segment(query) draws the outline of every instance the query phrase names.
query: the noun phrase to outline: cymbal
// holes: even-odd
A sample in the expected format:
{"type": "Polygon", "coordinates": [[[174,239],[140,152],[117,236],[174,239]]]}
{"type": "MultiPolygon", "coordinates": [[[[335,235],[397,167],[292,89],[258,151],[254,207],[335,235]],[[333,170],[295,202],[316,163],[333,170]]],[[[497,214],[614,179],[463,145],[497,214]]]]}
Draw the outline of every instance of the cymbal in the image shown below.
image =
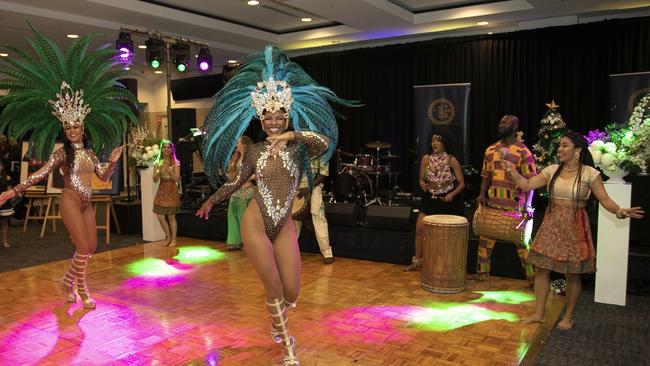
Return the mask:
{"type": "Polygon", "coordinates": [[[392,144],[385,142],[376,141],[372,141],[370,142],[365,143],[365,146],[369,148],[379,149],[390,148],[392,144]]]}
{"type": "Polygon", "coordinates": [[[338,154],[342,156],[354,156],[353,154],[343,151],[339,149],[338,149],[333,152],[336,154],[338,154]]]}
{"type": "Polygon", "coordinates": [[[398,158],[401,156],[397,155],[393,155],[389,153],[388,155],[380,156],[380,159],[391,159],[398,158]]]}

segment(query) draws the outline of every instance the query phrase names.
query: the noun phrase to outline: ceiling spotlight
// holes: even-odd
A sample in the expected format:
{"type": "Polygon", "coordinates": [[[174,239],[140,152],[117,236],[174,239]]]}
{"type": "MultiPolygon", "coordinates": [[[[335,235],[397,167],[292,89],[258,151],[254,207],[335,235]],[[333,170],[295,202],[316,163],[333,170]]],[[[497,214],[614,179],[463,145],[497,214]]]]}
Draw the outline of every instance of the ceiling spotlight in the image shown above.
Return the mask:
{"type": "Polygon", "coordinates": [[[164,72],[161,70],[157,70],[153,72],[156,74],[161,74],[164,72]]]}
{"type": "Polygon", "coordinates": [[[79,36],[78,34],[77,34],[67,34],[67,38],[75,39],[80,37],[79,36]]]}
{"type": "Polygon", "coordinates": [[[495,32],[488,32],[488,35],[491,35],[495,32]]]}
{"type": "Polygon", "coordinates": [[[200,48],[197,58],[197,62],[198,68],[201,72],[209,72],[212,67],[212,57],[210,51],[208,47],[204,46],[200,48]]]}
{"type": "Polygon", "coordinates": [[[239,62],[236,60],[233,59],[226,61],[230,64],[236,64],[239,62]]]}
{"type": "Polygon", "coordinates": [[[131,38],[131,34],[127,32],[120,32],[118,39],[116,41],[116,48],[119,53],[119,58],[121,61],[128,62],[132,59],[134,50],[133,43],[131,38]]]}
{"type": "Polygon", "coordinates": [[[251,0],[247,1],[247,4],[251,6],[255,6],[260,4],[260,2],[256,0],[251,0]]]}
{"type": "Polygon", "coordinates": [[[478,22],[477,25],[482,26],[487,25],[490,23],[486,21],[480,21],[482,22],[478,22]]]}
{"type": "Polygon", "coordinates": [[[138,45],[138,48],[141,49],[145,49],[148,47],[145,45],[138,45]]]}
{"type": "Polygon", "coordinates": [[[8,53],[0,53],[0,57],[8,57],[9,56],[8,53]]]}
{"type": "Polygon", "coordinates": [[[304,17],[300,19],[302,20],[300,21],[305,22],[311,22],[313,19],[309,17],[304,17]]]}
{"type": "Polygon", "coordinates": [[[189,62],[190,48],[189,44],[181,43],[175,43],[171,48],[171,57],[176,67],[179,72],[185,72],[189,66],[189,62]]]}
{"type": "Polygon", "coordinates": [[[154,38],[150,38],[145,42],[146,48],[146,56],[147,62],[149,66],[155,69],[159,68],[164,60],[165,50],[163,41],[159,39],[154,38]]]}
{"type": "Polygon", "coordinates": [[[130,67],[126,66],[128,67],[123,68],[128,71],[129,69],[130,71],[130,67]]]}

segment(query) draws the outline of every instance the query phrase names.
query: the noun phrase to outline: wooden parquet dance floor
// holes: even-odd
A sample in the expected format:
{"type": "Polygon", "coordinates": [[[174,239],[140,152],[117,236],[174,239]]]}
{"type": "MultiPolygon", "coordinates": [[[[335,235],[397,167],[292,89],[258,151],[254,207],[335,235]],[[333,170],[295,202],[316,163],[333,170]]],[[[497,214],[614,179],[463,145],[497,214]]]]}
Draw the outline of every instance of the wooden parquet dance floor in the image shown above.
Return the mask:
{"type": "MultiPolygon", "coordinates": [[[[261,284],[243,252],[226,252],[224,244],[181,238],[179,250],[171,250],[155,244],[139,245],[98,254],[91,260],[89,282],[98,307],[89,311],[75,305],[66,304],[58,290],[58,280],[68,268],[67,260],[0,274],[0,365],[276,365],[282,358],[282,348],[272,342],[269,335],[270,319],[266,312],[261,284]]],[[[518,320],[532,309],[534,297],[524,281],[492,277],[487,283],[470,280],[467,292],[454,295],[435,295],[422,290],[419,285],[419,273],[403,273],[397,265],[338,258],[333,265],[322,265],[318,255],[303,254],[302,289],[297,308],[289,311],[290,329],[298,344],[298,354],[303,365],[500,365],[530,364],[558,313],[563,300],[552,298],[548,323],[521,325],[518,320]]]]}

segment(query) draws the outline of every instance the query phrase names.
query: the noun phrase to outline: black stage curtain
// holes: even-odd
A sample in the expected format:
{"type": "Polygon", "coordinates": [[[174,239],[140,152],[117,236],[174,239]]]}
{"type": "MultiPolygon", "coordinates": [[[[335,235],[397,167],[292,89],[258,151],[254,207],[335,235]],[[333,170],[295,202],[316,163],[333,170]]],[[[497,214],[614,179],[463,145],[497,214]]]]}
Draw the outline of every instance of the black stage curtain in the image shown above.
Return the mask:
{"type": "Polygon", "coordinates": [[[408,150],[413,148],[413,85],[471,82],[470,136],[472,165],[479,168],[485,147],[496,140],[496,125],[502,115],[510,113],[520,116],[520,128],[529,147],[537,140],[536,132],[548,101],[553,99],[561,106],[560,111],[570,128],[582,132],[606,125],[609,117],[608,74],[650,71],[650,18],[631,18],[499,34],[437,39],[420,42],[309,55],[293,58],[321,84],[331,88],[341,97],[361,100],[366,107],[341,110],[348,118],[339,122],[340,134],[339,148],[357,154],[365,141],[379,140],[391,142],[393,154],[402,155],[397,165],[404,173],[400,182],[410,188],[410,170],[414,168],[415,157],[409,155],[408,150]]]}

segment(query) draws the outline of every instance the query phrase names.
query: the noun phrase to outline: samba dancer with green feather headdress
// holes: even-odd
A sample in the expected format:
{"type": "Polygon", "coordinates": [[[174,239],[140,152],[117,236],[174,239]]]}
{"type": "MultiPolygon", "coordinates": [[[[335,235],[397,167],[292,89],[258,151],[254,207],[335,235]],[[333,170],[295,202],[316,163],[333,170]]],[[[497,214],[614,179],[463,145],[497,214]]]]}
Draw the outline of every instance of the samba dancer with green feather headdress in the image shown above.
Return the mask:
{"type": "Polygon", "coordinates": [[[76,40],[64,55],[56,44],[29,24],[35,37],[30,41],[36,57],[14,46],[4,46],[23,59],[4,58],[9,65],[0,65],[0,72],[11,79],[0,80],[0,89],[8,89],[8,94],[0,98],[0,103],[5,106],[0,118],[0,132],[8,131],[10,136],[17,139],[28,138],[33,157],[48,161],[44,166],[19,185],[0,194],[0,205],[36,183],[47,178],[50,173],[60,169],[63,173],[65,183],[60,203],[61,215],[76,248],[69,270],[62,281],[67,301],[75,302],[77,293],[86,308],[95,308],[95,302],[90,296],[86,282],[86,267],[91,255],[95,251],[97,239],[94,213],[90,205],[92,175],[96,174],[102,180],[109,180],[121,155],[122,146],[115,148],[112,152],[107,166],[101,165],[84,134],[86,130],[99,150],[119,145],[129,123],[137,120],[128,103],[137,105],[137,99],[116,80],[130,74],[116,67],[114,60],[117,52],[109,48],[101,48],[95,51],[87,51],[89,44],[96,36],[90,35],[76,40]],[[52,152],[54,143],[63,134],[64,147],[52,152]]]}
{"type": "Polygon", "coordinates": [[[257,182],[256,192],[243,217],[241,232],[244,246],[265,287],[267,308],[272,318],[271,334],[274,341],[285,346],[284,365],[299,365],[295,352],[295,341],[287,332],[287,310],[293,306],[298,296],[300,283],[300,256],[291,220],[287,220],[302,173],[307,174],[311,182],[310,158],[324,154],[323,161],[327,162],[336,146],[338,130],[330,102],[353,106],[358,104],[338,98],[331,90],[319,85],[298,65],[290,61],[286,54],[270,45],[265,50],[243,66],[215,97],[215,104],[206,119],[207,135],[204,144],[204,166],[209,177],[214,180],[219,169],[225,171],[230,157],[238,141],[254,117],[258,117],[268,137],[266,141],[250,146],[242,162],[242,166],[234,180],[225,184],[202,206],[196,215],[206,218],[213,204],[226,199],[254,174],[257,182]],[[291,122],[294,131],[286,132],[291,122]]]}

